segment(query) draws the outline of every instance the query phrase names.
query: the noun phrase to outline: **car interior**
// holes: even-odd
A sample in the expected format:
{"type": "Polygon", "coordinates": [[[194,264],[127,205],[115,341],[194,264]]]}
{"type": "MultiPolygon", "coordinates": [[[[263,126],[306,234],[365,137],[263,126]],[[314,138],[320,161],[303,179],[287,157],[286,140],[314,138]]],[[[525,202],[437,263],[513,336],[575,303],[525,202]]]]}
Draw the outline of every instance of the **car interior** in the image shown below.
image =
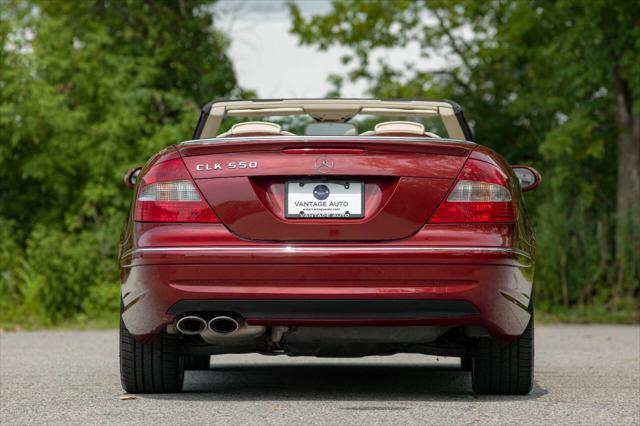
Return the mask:
{"type": "Polygon", "coordinates": [[[255,136],[321,136],[406,137],[418,137],[473,141],[473,135],[458,105],[450,101],[444,101],[360,99],[272,99],[270,100],[229,100],[212,102],[204,106],[192,140],[255,136]]]}
{"type": "MultiPolygon", "coordinates": [[[[422,136],[432,138],[442,138],[434,132],[425,131],[424,125],[420,123],[409,121],[387,121],[376,124],[373,130],[364,131],[358,135],[363,136],[422,136]]],[[[257,136],[295,136],[295,134],[287,131],[284,131],[279,124],[265,121],[250,121],[235,124],[227,131],[218,135],[217,138],[257,136]]],[[[349,136],[358,134],[355,125],[348,123],[335,123],[328,122],[324,123],[311,123],[305,127],[304,135],[313,136],[349,136]]]]}

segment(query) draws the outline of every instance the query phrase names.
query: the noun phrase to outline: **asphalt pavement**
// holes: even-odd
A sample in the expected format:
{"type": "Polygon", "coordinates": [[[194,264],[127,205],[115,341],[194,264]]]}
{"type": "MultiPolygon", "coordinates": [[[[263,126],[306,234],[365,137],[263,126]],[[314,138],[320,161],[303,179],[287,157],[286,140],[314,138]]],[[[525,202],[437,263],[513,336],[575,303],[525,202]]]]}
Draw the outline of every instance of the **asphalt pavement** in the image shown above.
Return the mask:
{"type": "Polygon", "coordinates": [[[7,333],[0,334],[0,424],[155,424],[261,424],[349,424],[456,424],[640,424],[640,326],[537,326],[536,345],[535,385],[530,395],[522,397],[474,396],[471,390],[470,373],[459,371],[457,359],[416,355],[401,355],[352,359],[328,359],[276,357],[257,355],[228,355],[212,357],[211,371],[187,372],[185,393],[180,394],[127,396],[120,388],[116,331],[54,331],[7,333]]]}

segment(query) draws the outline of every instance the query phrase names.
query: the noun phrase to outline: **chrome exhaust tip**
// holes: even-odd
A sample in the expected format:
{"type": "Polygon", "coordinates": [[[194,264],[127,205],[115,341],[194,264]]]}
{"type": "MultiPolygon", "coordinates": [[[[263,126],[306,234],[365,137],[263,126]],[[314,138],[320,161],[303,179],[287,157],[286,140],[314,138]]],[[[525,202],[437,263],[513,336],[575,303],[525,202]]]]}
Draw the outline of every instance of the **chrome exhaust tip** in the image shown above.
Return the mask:
{"type": "Polygon", "coordinates": [[[196,316],[186,316],[178,319],[176,326],[177,330],[183,334],[188,335],[197,335],[204,331],[207,325],[205,320],[203,318],[196,316]]]}
{"type": "Polygon", "coordinates": [[[237,331],[240,327],[239,323],[234,318],[227,316],[217,316],[210,320],[208,324],[209,329],[214,332],[220,334],[229,334],[237,331]]]}

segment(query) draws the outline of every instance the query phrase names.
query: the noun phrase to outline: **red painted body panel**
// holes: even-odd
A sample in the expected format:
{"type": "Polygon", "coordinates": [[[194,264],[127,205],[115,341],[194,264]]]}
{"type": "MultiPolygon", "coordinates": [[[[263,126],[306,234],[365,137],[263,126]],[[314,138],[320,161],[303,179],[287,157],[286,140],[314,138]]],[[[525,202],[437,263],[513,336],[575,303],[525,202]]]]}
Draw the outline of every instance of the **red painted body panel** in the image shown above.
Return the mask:
{"type": "Polygon", "coordinates": [[[209,153],[211,148],[205,144],[199,149],[206,154],[198,155],[198,150],[192,146],[181,151],[188,154],[184,162],[203,194],[221,220],[235,235],[246,239],[268,241],[378,241],[405,238],[417,232],[441,202],[463,165],[470,151],[457,145],[429,143],[420,146],[391,142],[359,143],[357,153],[351,143],[348,148],[333,147],[331,156],[319,156],[317,147],[311,147],[305,142],[286,142],[263,142],[258,152],[209,153]],[[365,183],[365,214],[363,219],[321,220],[299,219],[284,219],[284,187],[287,179],[311,176],[318,178],[352,178],[363,179],[365,183]],[[333,167],[318,169],[318,158],[328,159],[333,167]],[[242,163],[255,165],[255,168],[227,168],[229,164],[242,163]],[[413,147],[414,152],[396,151],[413,147]],[[296,156],[283,154],[294,151],[296,156]]]}
{"type": "MultiPolygon", "coordinates": [[[[518,186],[508,164],[489,149],[466,143],[433,143],[358,141],[352,143],[268,141],[240,141],[236,143],[208,143],[180,145],[179,151],[199,188],[223,223],[219,224],[187,223],[162,224],[129,222],[122,236],[120,261],[125,325],[134,336],[146,341],[176,319],[167,310],[180,300],[337,299],[362,300],[442,299],[471,301],[480,314],[461,318],[406,318],[398,321],[373,318],[337,321],[319,318],[315,320],[246,318],[249,324],[278,325],[451,325],[474,324],[485,326],[493,335],[507,339],[520,335],[531,317],[526,309],[531,295],[535,252],[533,235],[518,186]],[[283,185],[288,176],[320,176],[316,166],[317,152],[285,154],[281,150],[301,150],[301,146],[316,149],[345,147],[345,153],[330,154],[335,166],[321,176],[358,176],[366,182],[365,219],[284,220],[283,185]],[[429,217],[446,196],[468,156],[497,165],[507,174],[517,220],[512,224],[427,224],[429,217]],[[258,161],[256,170],[196,170],[197,164],[239,162],[258,161]]],[[[170,149],[151,161],[147,168],[164,156],[178,154],[170,149]]]]}
{"type": "Polygon", "coordinates": [[[438,205],[452,184],[452,179],[435,179],[406,177],[390,179],[364,177],[365,183],[365,218],[358,219],[284,219],[284,179],[259,180],[243,177],[200,180],[196,181],[204,195],[210,203],[221,220],[233,233],[242,238],[253,240],[272,241],[369,241],[393,240],[407,237],[416,232],[425,222],[438,205]]]}
{"type": "MultiPolygon", "coordinates": [[[[273,139],[273,137],[239,138],[232,141],[226,140],[216,141],[212,143],[199,143],[195,141],[180,145],[176,148],[186,161],[190,157],[214,154],[245,153],[280,153],[284,151],[303,149],[344,150],[345,154],[354,149],[362,149],[369,153],[382,152],[395,152],[422,153],[426,154],[466,156],[476,145],[463,141],[449,140],[445,142],[426,139],[421,137],[417,138],[406,137],[400,138],[383,138],[377,137],[373,138],[361,137],[346,141],[328,137],[309,137],[299,136],[294,138],[273,139]]],[[[318,155],[311,150],[311,154],[318,155]]]]}

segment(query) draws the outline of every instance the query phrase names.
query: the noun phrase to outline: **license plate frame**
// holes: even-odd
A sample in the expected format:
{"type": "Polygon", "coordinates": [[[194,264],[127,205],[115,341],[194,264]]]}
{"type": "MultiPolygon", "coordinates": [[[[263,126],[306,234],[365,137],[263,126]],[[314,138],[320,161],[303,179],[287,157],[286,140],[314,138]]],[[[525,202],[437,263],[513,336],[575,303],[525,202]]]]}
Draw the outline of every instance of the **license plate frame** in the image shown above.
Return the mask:
{"type": "MultiPolygon", "coordinates": [[[[285,218],[298,219],[364,219],[365,205],[365,185],[363,179],[344,179],[301,178],[285,180],[285,191],[284,208],[285,218]],[[293,201],[292,196],[297,197],[298,201],[318,203],[308,207],[305,213],[304,208],[289,206],[293,201]],[[329,194],[326,199],[319,199],[314,195],[314,190],[321,185],[327,187],[329,194]],[[330,206],[331,202],[343,202],[348,202],[347,208],[339,209],[344,205],[330,206]],[[303,196],[300,191],[291,192],[291,185],[297,185],[296,189],[306,187],[303,196]],[[356,202],[356,211],[346,210],[356,202]],[[332,193],[338,196],[331,200],[332,193]],[[319,203],[328,204],[323,208],[319,203]],[[354,197],[359,199],[354,201],[354,197]],[[334,209],[333,213],[330,209],[334,209]]],[[[322,197],[322,189],[316,193],[322,197]]]]}

